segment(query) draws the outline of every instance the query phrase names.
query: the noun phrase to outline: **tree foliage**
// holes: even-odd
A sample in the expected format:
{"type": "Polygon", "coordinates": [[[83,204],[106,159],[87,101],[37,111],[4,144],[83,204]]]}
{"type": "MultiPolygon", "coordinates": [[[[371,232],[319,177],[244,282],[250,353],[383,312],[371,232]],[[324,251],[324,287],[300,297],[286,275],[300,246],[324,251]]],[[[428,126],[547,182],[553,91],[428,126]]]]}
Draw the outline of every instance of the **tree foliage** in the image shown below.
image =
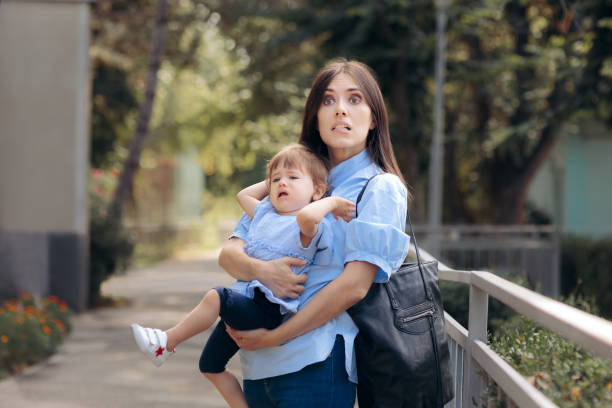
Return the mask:
{"type": "Polygon", "coordinates": [[[609,53],[610,32],[599,30],[604,10],[608,8],[603,2],[567,3],[562,1],[472,1],[469,7],[455,5],[449,36],[449,84],[447,133],[451,136],[447,159],[457,164],[462,156],[470,159],[461,168],[449,167],[447,176],[460,189],[452,198],[472,195],[474,200],[463,208],[471,219],[508,223],[521,223],[527,187],[555,142],[563,125],[587,110],[601,116],[610,94],[610,82],[601,69],[604,60],[609,53]]]}

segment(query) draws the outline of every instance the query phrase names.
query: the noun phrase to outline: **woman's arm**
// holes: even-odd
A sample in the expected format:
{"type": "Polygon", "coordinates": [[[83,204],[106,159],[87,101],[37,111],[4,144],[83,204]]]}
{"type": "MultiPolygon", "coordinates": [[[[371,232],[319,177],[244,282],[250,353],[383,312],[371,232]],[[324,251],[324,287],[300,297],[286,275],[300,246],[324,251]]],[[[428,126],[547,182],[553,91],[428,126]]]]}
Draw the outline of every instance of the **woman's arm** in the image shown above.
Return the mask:
{"type": "Polygon", "coordinates": [[[218,261],[220,266],[233,277],[239,280],[249,281],[257,279],[272,291],[278,298],[297,298],[304,289],[303,284],[308,278],[305,274],[295,275],[290,268],[292,266],[303,266],[306,262],[301,259],[286,257],[270,261],[264,261],[248,256],[243,249],[245,242],[238,238],[231,238],[222,248],[218,261]]]}
{"type": "Polygon", "coordinates": [[[263,181],[247,187],[239,192],[236,197],[239,204],[244,211],[249,217],[253,218],[255,208],[266,195],[268,195],[268,191],[267,182],[263,181]]]}
{"type": "Polygon", "coordinates": [[[239,331],[228,327],[227,331],[240,347],[247,350],[251,350],[280,345],[291,339],[318,327],[335,317],[365,297],[375,277],[378,267],[367,262],[359,261],[354,261],[346,264],[344,271],[334,280],[318,292],[316,296],[297,313],[283,324],[273,330],[260,329],[248,331],[239,331]]]}

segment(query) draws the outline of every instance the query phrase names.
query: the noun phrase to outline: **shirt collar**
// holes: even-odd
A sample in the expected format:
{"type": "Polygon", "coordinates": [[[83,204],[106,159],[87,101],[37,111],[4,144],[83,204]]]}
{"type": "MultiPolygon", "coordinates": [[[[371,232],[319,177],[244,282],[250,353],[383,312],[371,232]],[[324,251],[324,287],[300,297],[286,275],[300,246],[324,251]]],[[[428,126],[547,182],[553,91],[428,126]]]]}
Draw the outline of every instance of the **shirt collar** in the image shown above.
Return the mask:
{"type": "Polygon", "coordinates": [[[341,184],[355,173],[373,163],[365,147],[361,152],[337,165],[330,170],[328,180],[331,187],[334,188],[341,184]]]}

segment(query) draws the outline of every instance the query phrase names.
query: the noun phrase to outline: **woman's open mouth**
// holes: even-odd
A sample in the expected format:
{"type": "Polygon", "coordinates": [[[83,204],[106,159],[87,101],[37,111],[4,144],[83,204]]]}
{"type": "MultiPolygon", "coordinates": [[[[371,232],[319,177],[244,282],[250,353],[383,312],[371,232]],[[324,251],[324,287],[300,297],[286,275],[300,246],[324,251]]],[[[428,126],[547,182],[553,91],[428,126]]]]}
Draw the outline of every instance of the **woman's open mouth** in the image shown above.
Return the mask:
{"type": "Polygon", "coordinates": [[[333,131],[344,132],[348,132],[352,129],[348,122],[341,120],[343,121],[336,121],[333,125],[331,130],[333,131]]]}

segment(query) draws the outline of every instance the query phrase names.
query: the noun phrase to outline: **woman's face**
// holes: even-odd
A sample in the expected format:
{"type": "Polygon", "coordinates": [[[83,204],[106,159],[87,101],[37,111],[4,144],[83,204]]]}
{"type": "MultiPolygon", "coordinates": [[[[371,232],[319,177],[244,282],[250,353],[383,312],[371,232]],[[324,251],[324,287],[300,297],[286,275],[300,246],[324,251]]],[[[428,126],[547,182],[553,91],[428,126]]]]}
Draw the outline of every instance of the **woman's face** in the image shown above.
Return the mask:
{"type": "Polygon", "coordinates": [[[317,125],[322,140],[327,146],[332,166],[336,165],[362,151],[366,145],[366,140],[369,130],[375,126],[370,109],[360,88],[350,75],[342,73],[333,78],[326,89],[322,102],[317,114],[317,125]]]}

